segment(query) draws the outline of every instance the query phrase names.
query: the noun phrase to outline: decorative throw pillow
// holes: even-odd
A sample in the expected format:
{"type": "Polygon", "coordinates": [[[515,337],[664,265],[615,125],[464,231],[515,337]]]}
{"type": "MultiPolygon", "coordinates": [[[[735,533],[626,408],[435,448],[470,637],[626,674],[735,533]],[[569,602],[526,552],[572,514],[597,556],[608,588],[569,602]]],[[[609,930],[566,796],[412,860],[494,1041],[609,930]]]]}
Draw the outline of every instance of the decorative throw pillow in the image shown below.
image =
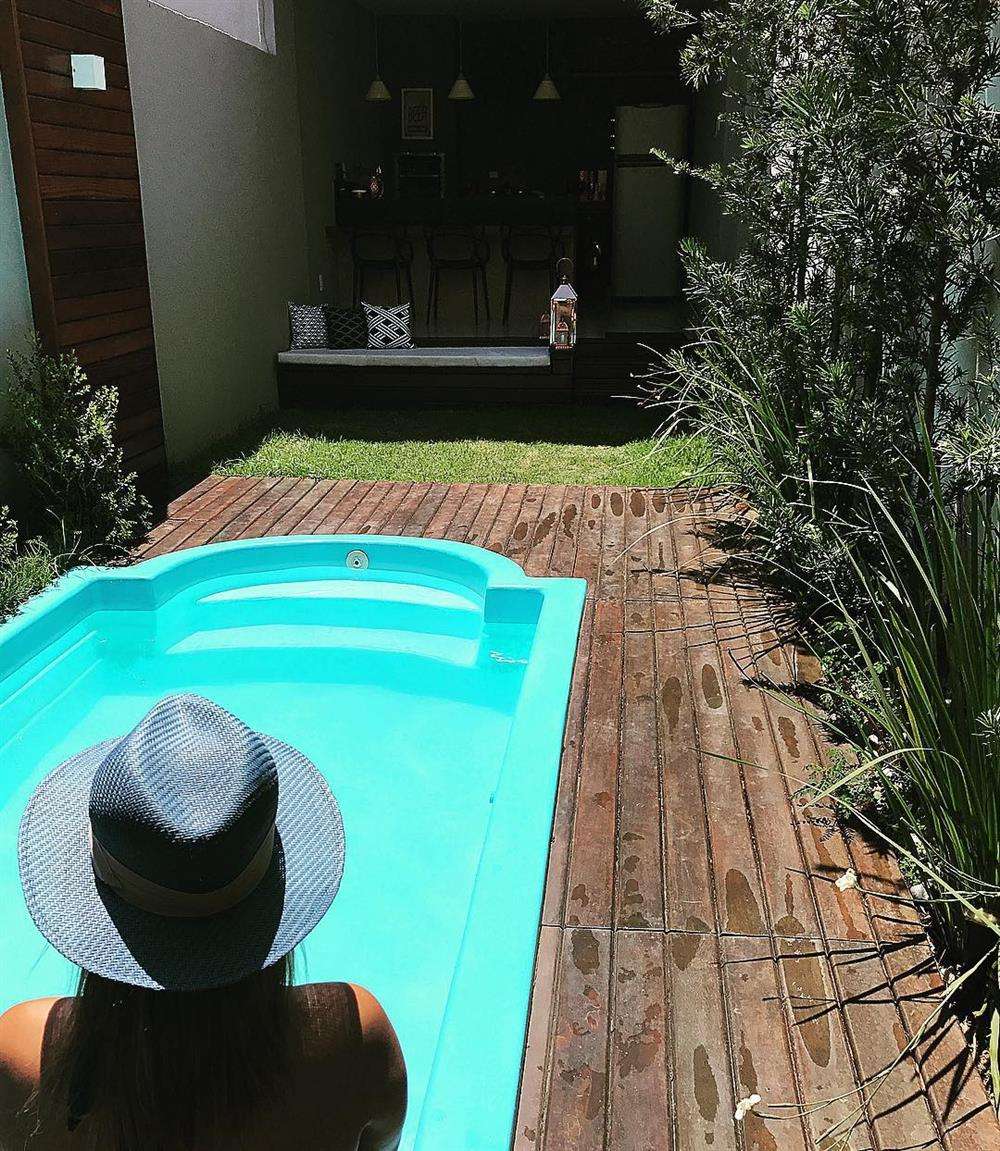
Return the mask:
{"type": "Polygon", "coordinates": [[[328,335],[328,346],[333,349],[366,348],[368,341],[368,328],[364,312],[358,308],[339,308],[330,305],[326,311],[328,335]]]}
{"type": "Polygon", "coordinates": [[[410,328],[411,320],[411,304],[407,303],[396,307],[383,307],[363,302],[368,332],[368,345],[370,349],[413,348],[410,328]]]}
{"type": "Polygon", "coordinates": [[[327,330],[326,307],[319,305],[297,304],[289,301],[288,307],[292,349],[317,348],[327,348],[328,334],[327,330]]]}

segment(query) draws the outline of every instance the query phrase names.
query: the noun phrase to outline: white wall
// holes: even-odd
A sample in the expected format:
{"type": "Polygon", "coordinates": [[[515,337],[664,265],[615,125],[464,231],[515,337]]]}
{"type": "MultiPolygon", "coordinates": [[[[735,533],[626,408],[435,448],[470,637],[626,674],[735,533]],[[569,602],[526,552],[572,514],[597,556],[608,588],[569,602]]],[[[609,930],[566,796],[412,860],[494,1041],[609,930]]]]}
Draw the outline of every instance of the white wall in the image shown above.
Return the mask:
{"type": "MultiPolygon", "coordinates": [[[[733,259],[738,252],[740,245],[738,220],[721,213],[718,195],[704,181],[692,179],[690,183],[690,204],[689,225],[691,233],[703,243],[711,256],[718,259],[733,259]]],[[[695,165],[705,167],[725,162],[735,147],[731,131],[717,121],[723,105],[721,86],[709,85],[694,94],[692,125],[692,160],[695,165]]]]}
{"type": "MultiPolygon", "coordinates": [[[[32,328],[32,317],[17,200],[12,167],[7,125],[2,94],[0,90],[0,288],[0,351],[5,357],[7,348],[22,350],[32,328]]],[[[0,372],[0,378],[6,378],[5,366],[0,372]]]]}
{"type": "MultiPolygon", "coordinates": [[[[2,96],[0,91],[0,419],[2,421],[8,369],[6,359],[7,349],[25,352],[33,325],[17,199],[13,176],[7,125],[2,96]]],[[[16,502],[16,494],[13,490],[12,473],[4,457],[0,452],[0,504],[16,502]]]]}
{"type": "Polygon", "coordinates": [[[287,299],[301,298],[308,285],[292,0],[275,0],[276,55],[266,53],[143,0],[123,0],[138,151],[152,303],[168,459],[171,464],[184,463],[262,411],[276,406],[274,354],[287,346],[287,299]]]}

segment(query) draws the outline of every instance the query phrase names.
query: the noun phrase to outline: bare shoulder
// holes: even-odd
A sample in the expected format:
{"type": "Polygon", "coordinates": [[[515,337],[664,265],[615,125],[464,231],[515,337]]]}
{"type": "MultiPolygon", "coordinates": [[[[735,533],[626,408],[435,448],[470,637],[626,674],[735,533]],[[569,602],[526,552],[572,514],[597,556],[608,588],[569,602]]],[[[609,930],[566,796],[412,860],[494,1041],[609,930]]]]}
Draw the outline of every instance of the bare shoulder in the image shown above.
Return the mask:
{"type": "Polygon", "coordinates": [[[0,1017],[0,1108],[6,1111],[20,1106],[24,1099],[37,1085],[40,1072],[42,1048],[48,1020],[53,1008],[59,1001],[59,997],[49,997],[24,1002],[12,1007],[0,1017]]]}
{"type": "Polygon", "coordinates": [[[362,986],[346,983],[300,985],[293,990],[307,1007],[309,1015],[308,1031],[320,1064],[337,1074],[338,1082],[343,1083],[345,1073],[352,1077],[356,1085],[355,1097],[363,1109],[364,1136],[359,1146],[365,1151],[389,1151],[396,1146],[406,1111],[407,1083],[405,1062],[400,1044],[390,1019],[376,996],[362,986]]]}
{"type": "Polygon", "coordinates": [[[393,1027],[384,1009],[378,999],[368,990],[360,985],[348,984],[356,1002],[361,1036],[365,1046],[375,1046],[388,1043],[398,1043],[393,1027]]]}
{"type": "Polygon", "coordinates": [[[322,983],[297,986],[292,990],[305,1006],[310,1018],[311,1028],[324,1044],[330,1044],[335,1050],[351,1047],[371,1050],[397,1043],[396,1036],[386,1012],[376,997],[364,987],[349,983],[322,983]]]}
{"type": "Polygon", "coordinates": [[[366,1151],[393,1151],[398,1145],[407,1109],[407,1077],[404,1056],[394,1028],[379,1000],[363,987],[351,983],[350,987],[356,1001],[362,1041],[363,1059],[373,1091],[371,1116],[360,1145],[366,1151]]]}

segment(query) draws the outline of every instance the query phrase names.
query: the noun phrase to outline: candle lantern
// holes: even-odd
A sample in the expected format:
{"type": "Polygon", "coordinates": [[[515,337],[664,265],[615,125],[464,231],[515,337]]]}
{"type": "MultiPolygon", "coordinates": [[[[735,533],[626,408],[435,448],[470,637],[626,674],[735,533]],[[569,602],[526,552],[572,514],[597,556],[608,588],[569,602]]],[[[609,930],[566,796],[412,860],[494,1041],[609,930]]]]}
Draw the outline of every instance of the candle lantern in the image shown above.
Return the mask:
{"type": "Polygon", "coordinates": [[[551,299],[549,319],[549,341],[551,349],[570,350],[575,346],[577,335],[577,294],[568,279],[572,269],[572,261],[565,257],[557,263],[557,272],[561,281],[551,299]]]}

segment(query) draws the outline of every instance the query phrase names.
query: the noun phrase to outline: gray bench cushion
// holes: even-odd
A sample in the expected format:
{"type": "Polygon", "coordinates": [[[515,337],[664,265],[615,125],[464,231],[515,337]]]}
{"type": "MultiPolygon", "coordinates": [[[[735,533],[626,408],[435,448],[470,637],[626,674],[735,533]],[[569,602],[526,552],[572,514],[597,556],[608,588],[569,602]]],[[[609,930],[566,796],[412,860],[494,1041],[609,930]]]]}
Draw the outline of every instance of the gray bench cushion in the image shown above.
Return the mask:
{"type": "Polygon", "coordinates": [[[467,346],[463,347],[450,347],[370,350],[372,349],[297,349],[278,353],[278,362],[285,365],[415,368],[445,368],[544,369],[550,367],[550,351],[547,346],[531,347],[512,346],[484,347],[467,346]]]}

